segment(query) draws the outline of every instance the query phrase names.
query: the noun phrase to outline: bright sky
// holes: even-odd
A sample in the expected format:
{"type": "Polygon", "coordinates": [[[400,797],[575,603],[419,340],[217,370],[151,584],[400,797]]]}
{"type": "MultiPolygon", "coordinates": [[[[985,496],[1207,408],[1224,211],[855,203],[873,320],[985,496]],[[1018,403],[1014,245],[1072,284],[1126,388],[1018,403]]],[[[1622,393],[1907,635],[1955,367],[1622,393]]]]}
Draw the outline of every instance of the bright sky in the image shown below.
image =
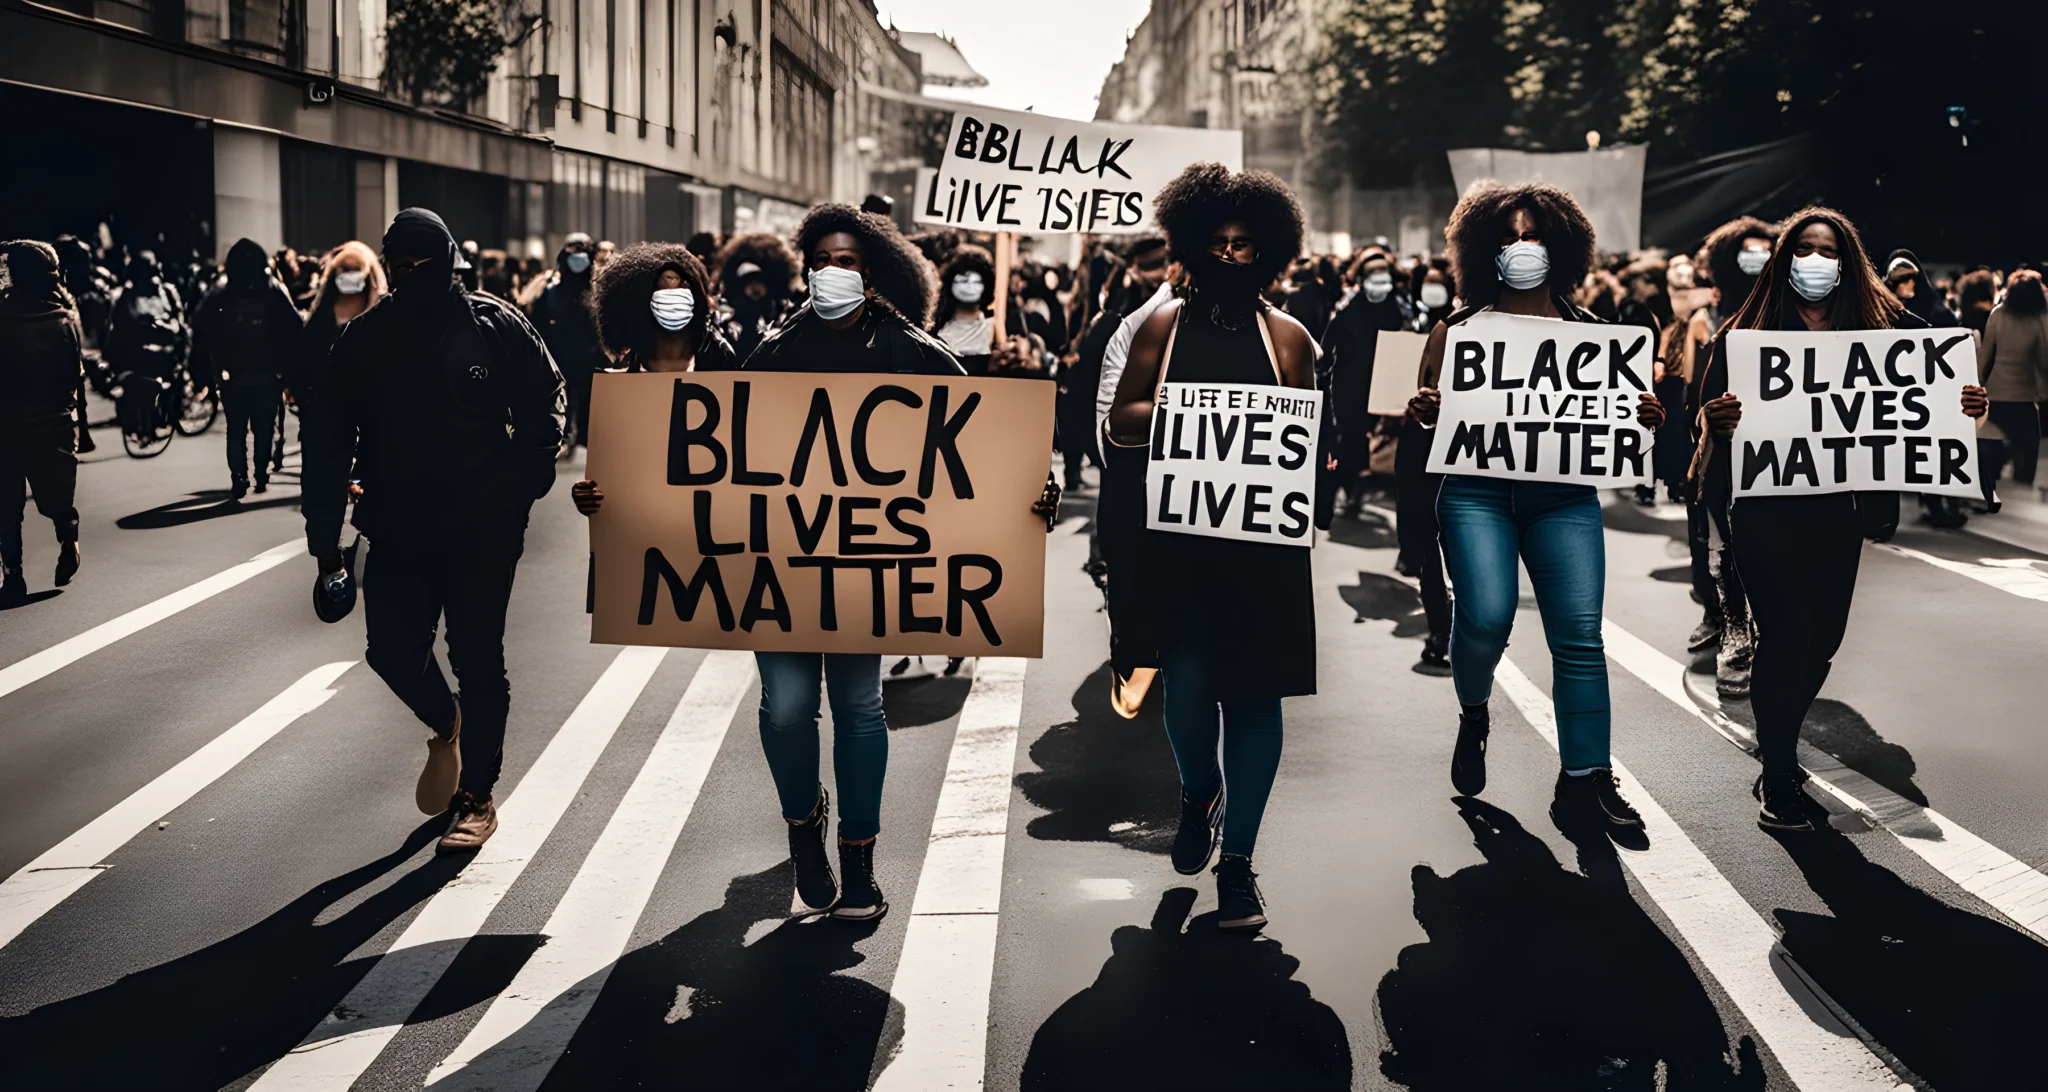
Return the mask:
{"type": "Polygon", "coordinates": [[[954,40],[969,63],[990,80],[988,87],[971,91],[934,90],[935,94],[1011,109],[1032,108],[1043,114],[1091,120],[1103,78],[1123,54],[1125,39],[1146,14],[1151,0],[1030,0],[999,3],[992,0],[876,0],[882,23],[904,30],[942,33],[954,40]]]}

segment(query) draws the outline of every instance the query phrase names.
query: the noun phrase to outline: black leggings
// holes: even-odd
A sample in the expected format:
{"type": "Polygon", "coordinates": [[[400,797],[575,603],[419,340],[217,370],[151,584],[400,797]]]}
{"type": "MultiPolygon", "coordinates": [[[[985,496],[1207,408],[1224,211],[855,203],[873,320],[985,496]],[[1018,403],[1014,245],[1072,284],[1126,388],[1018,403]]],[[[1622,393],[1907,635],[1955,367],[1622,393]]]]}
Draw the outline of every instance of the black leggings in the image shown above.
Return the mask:
{"type": "MultiPolygon", "coordinates": [[[[2042,436],[2041,418],[2036,404],[2028,402],[1995,401],[1990,403],[1989,416],[1992,423],[2005,435],[2006,452],[2012,467],[2015,485],[2030,486],[2034,483],[2042,436]]],[[[1993,475],[1986,471],[1987,480],[1993,475]]]]}
{"type": "Polygon", "coordinates": [[[1765,776],[1797,774],[1797,745],[1803,720],[1829,675],[1832,658],[1843,639],[1853,597],[1863,536],[1854,493],[1807,496],[1742,498],[1732,508],[1733,549],[1757,634],[1750,697],[1756,725],[1765,776]]]}

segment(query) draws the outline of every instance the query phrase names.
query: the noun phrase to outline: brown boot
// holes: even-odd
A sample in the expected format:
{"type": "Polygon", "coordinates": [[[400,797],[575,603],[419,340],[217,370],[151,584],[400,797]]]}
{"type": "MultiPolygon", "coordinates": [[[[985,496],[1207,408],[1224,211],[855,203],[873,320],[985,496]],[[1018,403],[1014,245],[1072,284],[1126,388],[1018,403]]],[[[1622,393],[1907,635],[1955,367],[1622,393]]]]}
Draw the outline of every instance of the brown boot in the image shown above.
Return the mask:
{"type": "Polygon", "coordinates": [[[428,742],[428,758],[416,784],[416,805],[423,814],[434,815],[447,809],[459,783],[461,764],[458,744],[461,730],[461,716],[458,704],[454,723],[445,739],[436,734],[428,742]]]}
{"type": "Polygon", "coordinates": [[[498,823],[493,799],[486,797],[480,798],[466,790],[454,794],[449,803],[452,819],[449,829],[436,846],[438,852],[469,852],[479,849],[497,829],[498,823]]]}

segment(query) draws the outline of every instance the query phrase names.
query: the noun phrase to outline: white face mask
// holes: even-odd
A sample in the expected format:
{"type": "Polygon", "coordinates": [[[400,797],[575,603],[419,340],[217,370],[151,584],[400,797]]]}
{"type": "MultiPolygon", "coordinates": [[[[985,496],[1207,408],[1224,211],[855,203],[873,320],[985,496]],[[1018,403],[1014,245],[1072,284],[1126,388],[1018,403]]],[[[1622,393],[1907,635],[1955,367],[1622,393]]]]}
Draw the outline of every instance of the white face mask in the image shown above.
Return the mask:
{"type": "Polygon", "coordinates": [[[1441,308],[1449,302],[1449,293],[1447,287],[1440,282],[1426,282],[1420,287],[1420,300],[1424,307],[1431,309],[1441,308]]]}
{"type": "Polygon", "coordinates": [[[1542,243],[1524,240],[1515,242],[1503,248],[1497,258],[1497,270],[1501,280],[1507,287],[1518,290],[1529,290],[1541,286],[1548,277],[1550,265],[1547,249],[1542,243]]]}
{"type": "Polygon", "coordinates": [[[335,273],[334,278],[338,292],[344,295],[354,295],[364,293],[367,283],[367,272],[362,270],[340,270],[335,273]]]}
{"type": "Polygon", "coordinates": [[[694,295],[688,288],[654,289],[650,303],[651,311],[658,325],[664,330],[672,333],[681,331],[689,325],[694,315],[694,295]]]}
{"type": "Polygon", "coordinates": [[[950,292],[955,300],[964,304],[976,304],[982,300],[984,288],[981,275],[976,272],[963,272],[954,277],[950,286],[950,292]]]}
{"type": "Polygon", "coordinates": [[[1736,255],[1737,268],[1745,275],[1754,277],[1760,274],[1769,263],[1771,252],[1768,248],[1745,248],[1736,255]]]}
{"type": "Polygon", "coordinates": [[[1789,279],[1794,290],[1809,302],[1816,302],[1828,296],[1839,283],[1840,263],[1838,259],[1815,254],[1806,256],[1796,256],[1792,259],[1789,279]]]}
{"type": "Polygon", "coordinates": [[[865,299],[865,283],[861,274],[841,267],[829,266],[808,273],[808,282],[812,308],[822,318],[828,321],[836,321],[852,313],[865,299]]]}
{"type": "Polygon", "coordinates": [[[588,271],[591,265],[591,256],[583,253],[572,253],[565,258],[564,263],[567,270],[573,274],[581,274],[588,271]]]}
{"type": "Polygon", "coordinates": [[[1385,274],[1375,274],[1366,278],[1363,285],[1363,292],[1369,302],[1377,303],[1385,300],[1392,291],[1392,282],[1391,277],[1385,274]]]}

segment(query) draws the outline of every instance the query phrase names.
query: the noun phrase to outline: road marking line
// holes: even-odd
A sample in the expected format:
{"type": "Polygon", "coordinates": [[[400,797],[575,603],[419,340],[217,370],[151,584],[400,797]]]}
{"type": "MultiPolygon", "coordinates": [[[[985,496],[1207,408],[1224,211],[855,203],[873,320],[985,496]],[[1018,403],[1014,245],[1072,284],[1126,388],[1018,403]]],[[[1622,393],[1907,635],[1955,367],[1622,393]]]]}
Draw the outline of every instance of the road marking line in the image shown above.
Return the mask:
{"type": "MultiPolygon", "coordinates": [[[[1945,876],[2037,938],[2048,943],[2048,876],[1986,841],[1935,810],[1914,803],[1802,740],[1799,745],[1799,758],[1817,786],[1874,825],[1882,827],[1945,876]]],[[[1686,667],[1612,622],[1603,622],[1603,635],[1609,656],[1636,677],[1753,754],[1757,745],[1752,731],[1728,718],[1713,699],[1694,694],[1683,685],[1686,667]]]]}
{"type": "Polygon", "coordinates": [[[985,1076],[989,1013],[1013,775],[1026,668],[1023,658],[981,657],[960,716],[891,993],[905,1008],[901,1044],[874,1086],[876,1092],[933,1092],[940,1089],[981,1089],[985,1076]]]}
{"type": "Polygon", "coordinates": [[[2023,598],[2048,602],[2048,574],[2035,567],[2031,559],[1985,559],[1977,563],[1956,561],[1892,543],[1875,543],[1875,548],[1920,561],[1935,567],[1958,574],[2023,598]]]}
{"type": "Polygon", "coordinates": [[[271,1066],[250,1088],[346,1090],[370,1067],[524,871],[577,796],[584,781],[665,656],[667,649],[635,646],[622,649],[571,714],[501,808],[501,826],[456,879],[436,893],[404,932],[349,994],[295,1048],[271,1066]],[[404,959],[390,957],[414,948],[404,959]]]}
{"type": "Polygon", "coordinates": [[[267,550],[253,558],[98,625],[82,633],[0,669],[0,696],[5,696],[123,638],[261,574],[304,552],[304,540],[293,540],[267,550]]]}
{"type": "Polygon", "coordinates": [[[25,929],[104,871],[101,862],[153,823],[173,812],[299,718],[322,705],[337,693],[330,686],[357,661],[342,661],[317,667],[223,733],[0,882],[0,948],[10,943],[25,929]]]}
{"type": "Polygon", "coordinates": [[[457,1048],[428,1074],[428,1086],[455,1076],[449,1087],[505,1090],[539,1087],[595,1003],[657,884],[755,673],[752,653],[713,650],[706,657],[642,767],[542,931],[547,943],[531,956],[457,1048]],[[520,1036],[515,1047],[492,1051],[514,1035],[520,1036]]]}
{"type": "MultiPolygon", "coordinates": [[[[1732,1000],[1802,1092],[1832,1092],[1839,1089],[1911,1089],[1846,1024],[1832,1017],[1841,1011],[1817,989],[1805,1000],[1790,993],[1790,981],[1812,987],[1780,947],[1777,935],[1619,760],[1611,767],[1624,792],[1643,817],[1650,848],[1640,851],[1618,848],[1618,856],[1732,1000]]],[[[1551,699],[1505,657],[1496,671],[1496,682],[1525,718],[1554,749],[1559,744],[1551,699]]]]}

